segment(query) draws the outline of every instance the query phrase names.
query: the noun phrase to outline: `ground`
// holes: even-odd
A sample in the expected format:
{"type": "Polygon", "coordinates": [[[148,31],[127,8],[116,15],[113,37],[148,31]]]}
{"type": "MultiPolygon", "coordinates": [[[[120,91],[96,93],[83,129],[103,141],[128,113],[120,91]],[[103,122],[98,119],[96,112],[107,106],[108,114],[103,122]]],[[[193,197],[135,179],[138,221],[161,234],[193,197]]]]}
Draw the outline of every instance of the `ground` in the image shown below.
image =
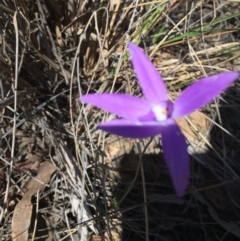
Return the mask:
{"type": "Polygon", "coordinates": [[[88,93],[119,92],[143,96],[134,73],[127,48],[127,42],[131,41],[143,48],[164,79],[169,91],[169,98],[173,100],[188,86],[199,78],[229,70],[239,71],[240,55],[240,1],[180,1],[172,0],[150,1],[111,0],[107,1],[59,0],[0,1],[0,146],[1,150],[0,167],[0,236],[3,241],[44,240],[130,240],[197,240],[221,241],[240,240],[240,188],[239,184],[240,166],[240,128],[239,81],[204,108],[177,122],[188,140],[188,149],[191,160],[191,174],[186,195],[182,198],[177,198],[162,154],[160,135],[152,139],[137,140],[127,139],[105,133],[96,128],[98,124],[115,116],[89,105],[78,102],[78,97],[88,93]]]}

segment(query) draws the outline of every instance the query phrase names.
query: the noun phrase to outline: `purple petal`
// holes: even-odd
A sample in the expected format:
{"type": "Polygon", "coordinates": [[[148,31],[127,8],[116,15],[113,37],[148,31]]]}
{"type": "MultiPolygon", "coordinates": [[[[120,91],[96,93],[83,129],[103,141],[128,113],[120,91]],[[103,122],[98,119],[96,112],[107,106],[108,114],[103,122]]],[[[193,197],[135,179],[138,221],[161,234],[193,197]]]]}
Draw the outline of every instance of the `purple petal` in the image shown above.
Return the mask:
{"type": "Polygon", "coordinates": [[[143,50],[134,44],[130,42],[129,41],[128,46],[131,56],[132,63],[137,77],[140,85],[144,94],[146,99],[153,103],[159,103],[168,99],[166,86],[165,86],[164,82],[159,73],[155,68],[149,59],[144,53],[143,50]]]}
{"type": "Polygon", "coordinates": [[[133,96],[122,94],[89,94],[79,98],[80,102],[91,104],[99,108],[105,109],[106,110],[123,118],[135,120],[142,116],[146,115],[151,111],[151,107],[149,103],[144,99],[138,98],[133,96]]]}
{"type": "Polygon", "coordinates": [[[215,97],[223,91],[233,82],[239,77],[239,73],[235,72],[223,72],[223,73],[216,75],[204,78],[196,82],[190,86],[185,90],[183,92],[174,103],[174,107],[172,115],[172,118],[178,118],[187,115],[196,110],[202,107],[212,100],[215,97]]]}
{"type": "Polygon", "coordinates": [[[129,138],[143,138],[152,137],[160,133],[164,126],[159,124],[159,122],[149,121],[145,122],[137,121],[133,121],[121,119],[117,119],[117,120],[110,121],[108,122],[102,123],[97,127],[100,129],[108,132],[113,134],[129,138]]]}
{"type": "Polygon", "coordinates": [[[189,167],[190,163],[188,154],[187,150],[187,146],[185,138],[178,126],[174,120],[168,120],[168,125],[161,131],[162,137],[162,143],[164,156],[176,191],[178,197],[182,197],[184,194],[187,187],[188,183],[190,169],[189,167]]]}

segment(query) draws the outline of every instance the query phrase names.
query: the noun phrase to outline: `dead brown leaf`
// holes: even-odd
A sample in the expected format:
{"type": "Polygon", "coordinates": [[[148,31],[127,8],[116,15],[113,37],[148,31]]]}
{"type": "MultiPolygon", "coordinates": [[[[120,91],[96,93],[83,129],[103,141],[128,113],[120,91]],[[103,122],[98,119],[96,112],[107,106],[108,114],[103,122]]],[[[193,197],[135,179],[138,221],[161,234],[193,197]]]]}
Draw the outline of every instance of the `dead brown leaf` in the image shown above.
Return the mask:
{"type": "Polygon", "coordinates": [[[120,234],[114,231],[109,232],[111,233],[107,232],[105,232],[104,236],[104,240],[107,241],[120,241],[121,239],[120,235],[118,235],[120,234]]]}
{"type": "Polygon", "coordinates": [[[106,164],[109,162],[112,162],[113,159],[120,157],[127,154],[128,152],[129,154],[131,150],[133,145],[133,142],[129,139],[127,139],[123,138],[113,135],[106,140],[106,144],[105,153],[107,157],[106,164]]]}
{"type": "MultiPolygon", "coordinates": [[[[207,134],[210,127],[210,123],[208,119],[204,117],[205,116],[198,112],[195,112],[188,116],[188,117],[191,123],[184,118],[176,120],[185,137],[186,137],[189,142],[193,147],[197,147],[202,139],[200,134],[198,133],[202,133],[204,135],[203,136],[207,137],[207,134]]],[[[204,150],[202,150],[198,148],[198,152],[200,152],[204,150]]]]}
{"type": "Polygon", "coordinates": [[[38,173],[35,179],[30,179],[26,184],[24,188],[24,194],[22,200],[16,205],[13,216],[12,223],[12,237],[13,241],[27,241],[28,239],[28,230],[30,225],[32,213],[32,208],[31,197],[37,193],[39,191],[43,190],[48,182],[50,181],[51,175],[56,171],[56,167],[51,163],[46,161],[45,162],[41,164],[38,170],[38,173]]]}

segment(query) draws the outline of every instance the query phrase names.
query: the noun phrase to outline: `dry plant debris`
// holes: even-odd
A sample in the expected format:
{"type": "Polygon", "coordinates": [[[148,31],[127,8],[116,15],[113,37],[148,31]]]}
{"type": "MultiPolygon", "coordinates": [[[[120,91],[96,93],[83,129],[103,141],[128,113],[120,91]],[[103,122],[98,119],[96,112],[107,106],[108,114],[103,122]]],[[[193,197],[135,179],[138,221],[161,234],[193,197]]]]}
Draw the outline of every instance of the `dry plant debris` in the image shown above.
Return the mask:
{"type": "Polygon", "coordinates": [[[43,190],[45,187],[49,182],[52,174],[56,171],[56,168],[52,163],[44,161],[40,166],[38,170],[38,173],[35,179],[31,179],[24,185],[23,189],[25,190],[22,199],[17,204],[14,210],[12,221],[12,237],[13,241],[27,241],[28,239],[28,230],[30,225],[32,214],[32,205],[31,200],[32,196],[43,190]]]}
{"type": "Polygon", "coordinates": [[[240,168],[239,160],[240,156],[240,120],[239,83],[235,84],[223,95],[207,107],[183,120],[179,124],[188,138],[191,161],[191,178],[188,193],[183,199],[176,198],[162,156],[158,138],[135,141],[128,139],[120,139],[96,130],[97,123],[115,118],[89,106],[83,107],[76,99],[85,93],[120,92],[141,96],[126,50],[126,43],[130,40],[141,46],[152,59],[154,64],[162,74],[170,91],[169,98],[175,99],[183,89],[200,77],[221,72],[225,70],[239,70],[240,56],[239,34],[240,24],[240,1],[187,1],[169,0],[155,1],[47,0],[32,0],[28,1],[0,0],[0,210],[0,237],[2,241],[13,241],[12,233],[25,228],[14,224],[20,222],[27,229],[21,234],[31,240],[125,240],[193,240],[200,241],[205,240],[218,241],[239,240],[240,200],[239,184],[240,168]],[[29,206],[20,210],[33,211],[29,216],[34,217],[37,209],[37,221],[27,219],[21,222],[22,216],[16,217],[16,212],[25,198],[24,189],[28,183],[35,186],[35,193],[27,192],[29,206]],[[51,177],[51,167],[46,173],[46,188],[36,181],[42,165],[52,165],[56,170],[51,177]],[[42,190],[36,194],[37,188],[42,190]]]}

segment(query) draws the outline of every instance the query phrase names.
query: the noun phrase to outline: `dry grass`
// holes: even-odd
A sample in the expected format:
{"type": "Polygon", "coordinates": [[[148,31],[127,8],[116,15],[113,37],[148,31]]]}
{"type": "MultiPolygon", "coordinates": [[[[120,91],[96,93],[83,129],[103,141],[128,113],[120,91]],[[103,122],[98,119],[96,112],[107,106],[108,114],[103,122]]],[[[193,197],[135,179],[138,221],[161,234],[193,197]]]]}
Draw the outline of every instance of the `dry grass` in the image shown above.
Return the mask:
{"type": "Polygon", "coordinates": [[[178,122],[188,140],[191,159],[191,177],[188,192],[183,199],[176,198],[162,155],[158,136],[152,140],[128,140],[109,135],[96,129],[97,124],[115,117],[90,106],[84,106],[76,99],[85,93],[120,92],[141,95],[140,89],[136,81],[126,48],[127,41],[131,40],[144,48],[166,81],[171,99],[175,99],[183,89],[198,78],[226,70],[239,70],[240,48],[239,40],[240,20],[240,1],[136,1],[34,0],[26,1],[0,0],[0,105],[1,147],[0,168],[0,240],[125,240],[212,240],[240,240],[240,188],[239,184],[240,166],[239,162],[240,152],[240,126],[239,83],[232,86],[227,92],[204,109],[178,122]]]}

